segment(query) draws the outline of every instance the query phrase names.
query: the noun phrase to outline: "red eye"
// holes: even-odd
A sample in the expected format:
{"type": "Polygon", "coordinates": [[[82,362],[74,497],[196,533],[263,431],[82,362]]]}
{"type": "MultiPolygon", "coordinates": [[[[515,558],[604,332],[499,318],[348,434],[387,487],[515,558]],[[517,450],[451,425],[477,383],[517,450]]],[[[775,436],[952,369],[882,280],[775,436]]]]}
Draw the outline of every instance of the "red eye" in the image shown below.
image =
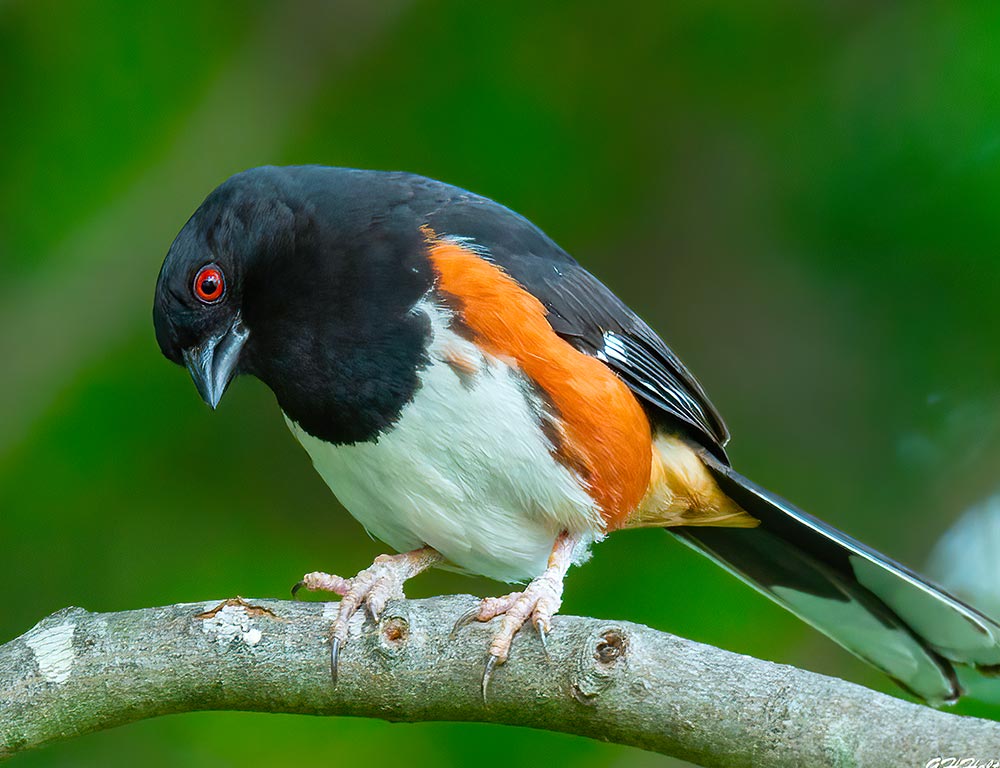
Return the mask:
{"type": "Polygon", "coordinates": [[[205,303],[214,303],[220,300],[225,292],[225,281],[221,271],[214,263],[203,267],[199,270],[194,280],[193,290],[198,299],[205,303]]]}

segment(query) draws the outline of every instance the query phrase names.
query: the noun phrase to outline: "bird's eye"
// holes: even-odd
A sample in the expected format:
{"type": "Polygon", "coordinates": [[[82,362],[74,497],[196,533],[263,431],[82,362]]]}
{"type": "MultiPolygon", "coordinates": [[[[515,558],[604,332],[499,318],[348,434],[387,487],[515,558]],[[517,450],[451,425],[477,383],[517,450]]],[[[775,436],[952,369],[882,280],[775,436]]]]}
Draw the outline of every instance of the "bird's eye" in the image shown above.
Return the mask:
{"type": "Polygon", "coordinates": [[[225,281],[221,269],[214,264],[209,264],[199,270],[194,279],[193,290],[197,298],[204,303],[210,304],[218,302],[225,293],[225,281]]]}

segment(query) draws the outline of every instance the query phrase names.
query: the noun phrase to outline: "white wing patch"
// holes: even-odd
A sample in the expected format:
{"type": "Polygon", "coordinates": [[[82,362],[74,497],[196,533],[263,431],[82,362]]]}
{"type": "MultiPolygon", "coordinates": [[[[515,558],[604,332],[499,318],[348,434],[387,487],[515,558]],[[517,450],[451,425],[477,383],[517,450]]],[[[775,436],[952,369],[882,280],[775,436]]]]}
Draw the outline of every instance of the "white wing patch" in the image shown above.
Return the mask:
{"type": "Polygon", "coordinates": [[[518,369],[487,354],[449,328],[451,313],[426,298],[415,308],[430,317],[433,335],[428,351],[431,362],[420,374],[420,387],[395,424],[374,442],[338,447],[311,436],[286,417],[292,431],[310,455],[317,470],[352,515],[374,535],[400,552],[426,545],[434,547],[457,567],[503,581],[524,581],[543,573],[556,536],[563,530],[583,534],[588,543],[603,536],[601,514],[576,475],[556,461],[537,421],[540,406],[518,369]]]}
{"type": "Polygon", "coordinates": [[[658,349],[637,337],[606,331],[603,335],[603,347],[594,353],[597,358],[611,367],[637,395],[690,425],[722,445],[728,440],[728,433],[697,384],[685,371],[683,364],[665,347],[658,349]]]}

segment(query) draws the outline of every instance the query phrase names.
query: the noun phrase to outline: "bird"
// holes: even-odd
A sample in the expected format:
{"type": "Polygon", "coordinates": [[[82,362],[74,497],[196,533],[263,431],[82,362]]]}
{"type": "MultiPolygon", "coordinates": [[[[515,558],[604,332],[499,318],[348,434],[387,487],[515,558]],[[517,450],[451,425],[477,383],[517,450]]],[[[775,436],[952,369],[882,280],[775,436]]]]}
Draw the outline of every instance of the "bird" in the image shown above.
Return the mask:
{"type": "Polygon", "coordinates": [[[567,570],[586,561],[594,544],[626,528],[662,528],[892,678],[913,696],[935,705],[954,702],[962,693],[955,666],[968,665],[988,674],[1000,671],[1000,625],[908,569],[737,473],[726,452],[730,432],[700,383],[650,326],[531,221],[489,198],[416,174],[308,165],[256,167],[233,175],[209,194],[171,243],[156,284],[152,315],[156,338],[164,357],[187,368],[201,398],[214,410],[236,375],[255,376],[271,390],[290,430],[344,508],[371,534],[393,550],[351,578],[314,570],[295,587],[334,593],[342,598],[330,628],[330,659],[334,684],[351,617],[362,607],[376,620],[389,601],[403,596],[403,582],[436,565],[516,585],[509,594],[481,599],[454,627],[498,619],[485,658],[481,689],[508,658],[516,634],[530,623],[544,643],[561,602],[567,570]]]}

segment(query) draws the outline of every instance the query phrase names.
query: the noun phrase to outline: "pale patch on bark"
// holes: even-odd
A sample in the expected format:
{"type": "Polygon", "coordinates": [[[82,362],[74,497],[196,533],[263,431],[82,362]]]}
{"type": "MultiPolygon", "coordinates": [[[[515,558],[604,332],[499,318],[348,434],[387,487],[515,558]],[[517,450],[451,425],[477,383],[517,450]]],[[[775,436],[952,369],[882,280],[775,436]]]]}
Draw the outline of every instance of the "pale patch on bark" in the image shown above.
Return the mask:
{"type": "Polygon", "coordinates": [[[225,604],[220,607],[209,617],[203,620],[202,629],[206,634],[213,635],[220,645],[227,645],[234,640],[238,640],[251,647],[257,645],[261,640],[264,634],[256,625],[254,617],[249,614],[246,608],[242,605],[225,604]]]}
{"type": "Polygon", "coordinates": [[[74,623],[65,623],[54,627],[41,629],[25,638],[25,642],[34,654],[40,673],[47,681],[59,684],[65,683],[70,677],[75,654],[72,645],[75,628],[74,623]]]}

